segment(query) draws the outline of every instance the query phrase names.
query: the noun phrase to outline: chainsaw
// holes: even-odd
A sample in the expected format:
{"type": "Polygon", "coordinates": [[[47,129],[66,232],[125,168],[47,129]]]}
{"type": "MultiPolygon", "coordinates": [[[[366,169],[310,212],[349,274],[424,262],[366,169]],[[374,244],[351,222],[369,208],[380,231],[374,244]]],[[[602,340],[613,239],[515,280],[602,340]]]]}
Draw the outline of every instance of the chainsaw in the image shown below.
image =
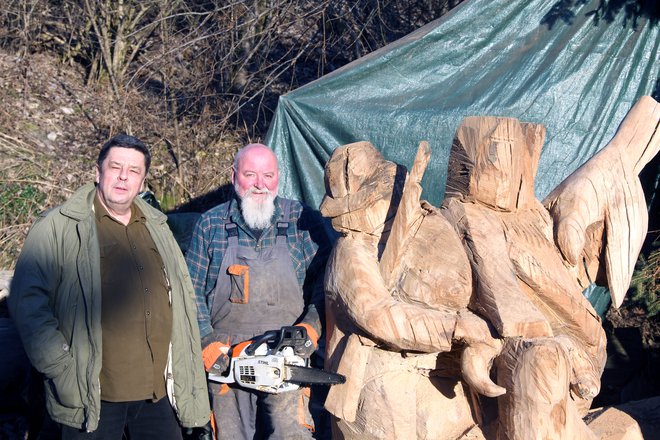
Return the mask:
{"type": "Polygon", "coordinates": [[[345,382],[345,376],[309,366],[309,359],[296,354],[296,349],[304,346],[307,339],[307,333],[305,328],[300,326],[285,326],[278,330],[269,331],[250,340],[239,343],[227,349],[227,353],[230,358],[229,368],[222,374],[209,374],[209,380],[227,384],[234,383],[241,387],[273,394],[277,394],[296,390],[305,385],[328,385],[341,384],[345,382]]]}

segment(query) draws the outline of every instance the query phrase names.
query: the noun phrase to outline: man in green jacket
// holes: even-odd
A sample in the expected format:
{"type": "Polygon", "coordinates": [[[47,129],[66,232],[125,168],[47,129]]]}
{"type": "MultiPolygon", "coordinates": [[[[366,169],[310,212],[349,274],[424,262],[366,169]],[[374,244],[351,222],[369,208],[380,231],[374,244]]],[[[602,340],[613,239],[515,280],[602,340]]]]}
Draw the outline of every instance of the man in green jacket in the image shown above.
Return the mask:
{"type": "Polygon", "coordinates": [[[102,146],[96,166],[96,182],[82,187],[64,204],[43,214],[31,228],[17,263],[7,303],[32,364],[44,377],[47,409],[52,419],[60,425],[63,439],[121,439],[124,431],[136,439],[181,439],[181,427],[198,427],[207,424],[210,414],[192,286],[185,262],[163,214],[137,196],[144,183],[151,161],[149,150],[141,141],[131,136],[117,135],[102,146]]]}

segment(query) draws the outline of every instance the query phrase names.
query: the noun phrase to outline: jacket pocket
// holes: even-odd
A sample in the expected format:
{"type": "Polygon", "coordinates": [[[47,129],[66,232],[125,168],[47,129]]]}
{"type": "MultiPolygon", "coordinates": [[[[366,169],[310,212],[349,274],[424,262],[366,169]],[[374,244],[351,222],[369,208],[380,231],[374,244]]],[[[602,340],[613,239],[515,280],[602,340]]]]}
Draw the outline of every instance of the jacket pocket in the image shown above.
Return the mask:
{"type": "Polygon", "coordinates": [[[62,406],[70,408],[81,408],[83,405],[78,382],[78,377],[76,373],[75,363],[71,357],[71,360],[63,369],[60,373],[53,377],[46,379],[46,393],[48,398],[56,401],[62,406]]]}
{"type": "Polygon", "coordinates": [[[229,300],[233,303],[243,304],[247,304],[249,299],[249,266],[243,265],[235,264],[228,267],[227,271],[230,276],[231,282],[231,288],[229,300]]]}

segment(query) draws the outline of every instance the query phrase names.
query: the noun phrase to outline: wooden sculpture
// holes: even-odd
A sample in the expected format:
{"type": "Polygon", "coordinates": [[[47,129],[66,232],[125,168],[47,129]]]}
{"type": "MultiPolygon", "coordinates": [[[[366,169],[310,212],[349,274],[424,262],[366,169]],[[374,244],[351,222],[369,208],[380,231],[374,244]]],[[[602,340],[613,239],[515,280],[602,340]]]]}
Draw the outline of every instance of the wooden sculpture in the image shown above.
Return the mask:
{"type": "MultiPolygon", "coordinates": [[[[467,309],[471,291],[471,276],[469,263],[458,237],[447,220],[433,211],[425,210],[419,203],[420,188],[413,175],[404,189],[405,174],[401,167],[385,160],[370,143],[362,142],[338,148],[326,166],[326,181],[329,193],[321,207],[322,214],[331,217],[334,228],[343,234],[333,250],[326,283],[329,314],[337,319],[329,336],[328,349],[328,368],[346,375],[347,383],[339,387],[331,387],[325,406],[339,419],[335,429],[347,438],[440,438],[444,435],[458,436],[475,425],[468,397],[457,376],[447,379],[431,373],[439,370],[437,353],[450,351],[455,341],[474,345],[473,368],[467,368],[468,376],[487,393],[496,395],[504,391],[489,381],[487,365],[500,348],[497,340],[491,337],[487,323],[467,309]],[[404,222],[409,226],[409,234],[398,234],[390,225],[404,222]],[[429,408],[444,408],[439,412],[416,412],[415,408],[423,408],[418,399],[424,399],[429,408]],[[416,197],[406,197],[406,193],[417,193],[416,202],[406,206],[411,210],[402,217],[405,201],[416,197]],[[397,263],[381,271],[380,262],[391,258],[397,263]],[[394,235],[407,242],[405,246],[393,246],[394,235]],[[400,286],[394,293],[387,287],[395,278],[400,286]],[[418,265],[408,267],[400,263],[413,260],[418,265]],[[389,211],[391,206],[400,206],[395,215],[389,211]],[[427,255],[412,255],[419,250],[429,251],[427,255]],[[427,246],[444,241],[443,246],[427,246]],[[389,252],[403,254],[387,256],[389,252]]],[[[416,168],[423,168],[429,147],[422,143],[416,168]]]]}
{"type": "Polygon", "coordinates": [[[615,306],[620,305],[646,230],[647,218],[637,173],[660,150],[660,104],[644,96],[627,116],[612,142],[570,176],[542,204],[534,197],[534,178],[545,133],[542,125],[523,123],[511,118],[467,117],[457,130],[450,157],[446,198],[440,210],[420,200],[420,181],[429,157],[429,146],[422,142],[409,176],[402,167],[388,161],[366,141],[337,148],[326,166],[326,195],[320,209],[340,234],[326,272],[327,311],[329,322],[326,368],[347,375],[347,384],[331,387],[325,406],[333,416],[335,438],[417,438],[456,439],[485,425],[484,401],[477,394],[497,398],[496,427],[485,432],[487,437],[507,439],[552,438],[596,438],[581,419],[599,389],[605,357],[605,339],[599,316],[581,293],[592,279],[605,284],[612,290],[615,306]],[[496,384],[488,377],[493,358],[495,362],[496,384]]]}

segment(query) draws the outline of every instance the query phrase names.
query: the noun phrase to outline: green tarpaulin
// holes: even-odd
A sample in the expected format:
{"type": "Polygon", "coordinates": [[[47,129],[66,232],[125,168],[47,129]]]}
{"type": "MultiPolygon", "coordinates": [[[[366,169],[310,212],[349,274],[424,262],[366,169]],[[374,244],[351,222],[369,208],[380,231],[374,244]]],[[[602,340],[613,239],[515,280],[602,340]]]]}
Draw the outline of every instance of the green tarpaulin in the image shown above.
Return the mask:
{"type": "Polygon", "coordinates": [[[280,98],[275,116],[265,141],[276,151],[281,163],[281,194],[299,198],[317,208],[324,194],[323,167],[333,150],[340,145],[362,140],[371,141],[388,159],[410,167],[420,140],[428,140],[432,149],[432,157],[423,182],[424,198],[437,206],[442,202],[449,149],[457,126],[468,115],[507,116],[546,125],[547,133],[536,182],[537,197],[542,198],[562,180],[609,141],[627,112],[641,95],[657,95],[660,62],[657,55],[660,41],[657,11],[631,10],[626,6],[640,3],[627,1],[467,0],[444,16],[404,38],[280,98]]]}

